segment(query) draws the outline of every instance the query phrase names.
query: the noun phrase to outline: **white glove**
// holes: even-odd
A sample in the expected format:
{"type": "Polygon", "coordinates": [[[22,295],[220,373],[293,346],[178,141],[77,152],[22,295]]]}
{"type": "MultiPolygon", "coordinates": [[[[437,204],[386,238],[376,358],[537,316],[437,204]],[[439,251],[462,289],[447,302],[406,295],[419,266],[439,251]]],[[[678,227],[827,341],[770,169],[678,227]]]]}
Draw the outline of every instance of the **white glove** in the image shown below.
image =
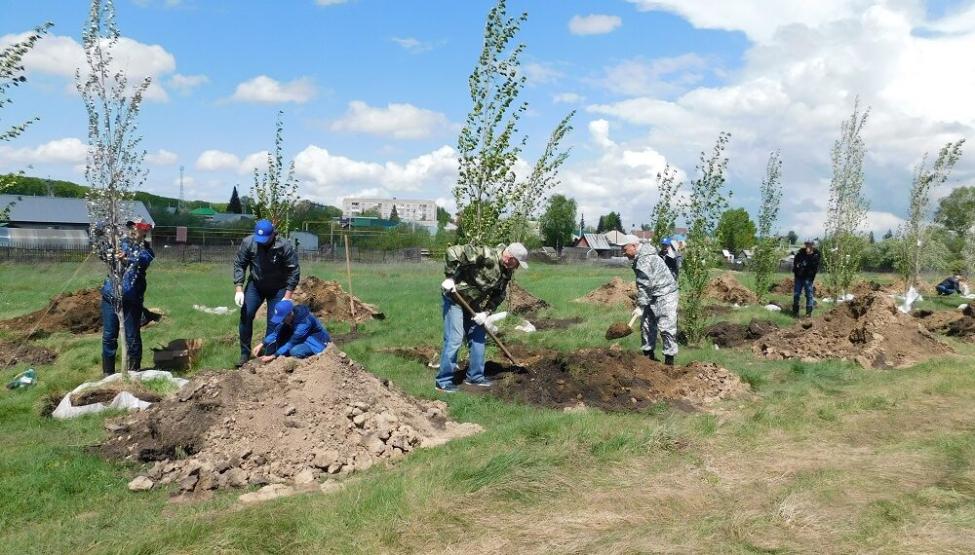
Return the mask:
{"type": "Polygon", "coordinates": [[[444,292],[447,293],[456,292],[456,285],[453,279],[447,278],[442,282],[441,286],[444,292]]]}
{"type": "Polygon", "coordinates": [[[473,320],[478,325],[484,326],[487,321],[488,317],[488,312],[479,312],[474,315],[473,320]]]}
{"type": "Polygon", "coordinates": [[[235,304],[239,307],[243,307],[244,301],[244,293],[241,291],[236,291],[235,294],[234,298],[235,304]]]}
{"type": "Polygon", "coordinates": [[[644,311],[644,309],[640,307],[638,307],[633,310],[630,317],[637,317],[642,315],[644,311]]]}

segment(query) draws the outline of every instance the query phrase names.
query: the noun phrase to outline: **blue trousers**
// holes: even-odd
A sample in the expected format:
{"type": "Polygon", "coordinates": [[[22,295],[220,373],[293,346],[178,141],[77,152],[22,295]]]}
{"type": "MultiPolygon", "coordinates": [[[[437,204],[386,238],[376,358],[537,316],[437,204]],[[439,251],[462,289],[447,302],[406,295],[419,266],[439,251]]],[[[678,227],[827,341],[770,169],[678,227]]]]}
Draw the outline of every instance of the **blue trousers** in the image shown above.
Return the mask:
{"type": "Polygon", "coordinates": [[[805,292],[807,310],[812,310],[815,304],[813,279],[809,278],[803,278],[795,277],[793,300],[793,305],[798,306],[801,294],[805,292]]]}
{"type": "Polygon", "coordinates": [[[123,321],[121,326],[112,302],[103,297],[101,305],[101,310],[103,326],[102,351],[103,360],[115,361],[117,352],[120,328],[124,327],[128,366],[125,370],[140,368],[142,355],[142,344],[140,327],[143,307],[142,301],[128,300],[123,300],[122,309],[123,321]]]}
{"type": "Polygon", "coordinates": [[[452,386],[453,380],[453,368],[457,361],[458,354],[465,338],[467,337],[470,357],[467,373],[467,380],[474,383],[482,382],[486,379],[484,375],[486,331],[483,326],[475,324],[470,316],[465,314],[463,308],[447,296],[443,296],[444,341],[440,359],[440,367],[436,379],[437,386],[442,387],[452,386]]]}
{"type": "Polygon", "coordinates": [[[287,288],[273,289],[262,288],[252,281],[248,281],[244,289],[244,304],[240,311],[239,334],[241,357],[249,357],[252,348],[253,322],[256,314],[262,303],[267,303],[266,331],[272,327],[270,322],[276,303],[282,299],[287,288]]]}

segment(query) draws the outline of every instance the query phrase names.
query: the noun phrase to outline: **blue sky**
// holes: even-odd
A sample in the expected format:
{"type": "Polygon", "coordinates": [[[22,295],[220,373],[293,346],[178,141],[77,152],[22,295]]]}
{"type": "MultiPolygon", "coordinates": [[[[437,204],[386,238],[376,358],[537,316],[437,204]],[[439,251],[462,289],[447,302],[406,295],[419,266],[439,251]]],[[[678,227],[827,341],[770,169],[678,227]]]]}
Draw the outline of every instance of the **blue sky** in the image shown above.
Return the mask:
{"type": "MultiPolygon", "coordinates": [[[[936,62],[950,56],[970,58],[975,17],[971,2],[824,0],[814,6],[797,0],[736,2],[620,0],[586,1],[510,0],[509,11],[530,13],[519,39],[528,46],[523,62],[529,84],[522,97],[531,104],[521,129],[530,136],[529,160],[553,126],[570,109],[579,109],[570,141],[573,151],[558,191],[574,197],[592,221],[611,208],[622,212],[625,224],[645,222],[655,197],[654,176],[667,162],[692,176],[698,155],[723,128],[733,132],[729,184],[735,192],[735,204],[754,210],[765,159],[772,148],[784,151],[786,198],[783,226],[814,234],[822,219],[830,143],[857,93],[873,108],[867,190],[872,199],[871,226],[881,230],[898,224],[907,194],[886,194],[908,187],[911,166],[925,152],[972,129],[975,113],[954,90],[966,90],[968,62],[944,72],[936,62]],[[912,79],[921,69],[937,86],[919,88],[912,79]]],[[[287,155],[296,159],[303,197],[334,204],[347,195],[377,194],[439,199],[450,208],[457,129],[470,107],[465,83],[480,48],[484,18],[493,1],[291,0],[278,2],[201,0],[116,0],[128,73],[153,76],[155,84],[140,121],[150,175],[145,189],[174,196],[179,165],[185,166],[188,197],[225,202],[233,185],[250,186],[249,168],[271,144],[275,112],[285,110],[287,155]]],[[[0,42],[8,42],[42,21],[54,21],[54,29],[27,61],[29,82],[3,111],[3,122],[39,115],[41,120],[15,142],[0,147],[0,169],[81,181],[85,119],[81,102],[70,86],[87,1],[1,1],[0,42]]],[[[970,165],[961,165],[958,179],[970,176],[970,165]]]]}

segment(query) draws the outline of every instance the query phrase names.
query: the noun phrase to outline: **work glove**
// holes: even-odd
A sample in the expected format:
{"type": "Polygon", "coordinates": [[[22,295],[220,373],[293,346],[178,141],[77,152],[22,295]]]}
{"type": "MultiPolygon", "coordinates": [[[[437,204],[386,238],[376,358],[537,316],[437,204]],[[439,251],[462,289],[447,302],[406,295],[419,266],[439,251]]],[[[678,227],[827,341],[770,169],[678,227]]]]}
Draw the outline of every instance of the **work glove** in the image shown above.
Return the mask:
{"type": "Polygon", "coordinates": [[[239,307],[243,307],[244,301],[244,293],[241,291],[236,291],[235,294],[234,298],[235,304],[239,307]]]}
{"type": "Polygon", "coordinates": [[[631,317],[638,317],[643,315],[644,309],[640,307],[636,307],[633,311],[632,310],[631,317]]]}
{"type": "Polygon", "coordinates": [[[479,312],[474,315],[473,320],[478,325],[484,326],[487,321],[488,317],[488,312],[479,312]]]}
{"type": "Polygon", "coordinates": [[[442,282],[441,287],[445,293],[451,293],[456,291],[456,285],[453,279],[447,278],[442,282]]]}

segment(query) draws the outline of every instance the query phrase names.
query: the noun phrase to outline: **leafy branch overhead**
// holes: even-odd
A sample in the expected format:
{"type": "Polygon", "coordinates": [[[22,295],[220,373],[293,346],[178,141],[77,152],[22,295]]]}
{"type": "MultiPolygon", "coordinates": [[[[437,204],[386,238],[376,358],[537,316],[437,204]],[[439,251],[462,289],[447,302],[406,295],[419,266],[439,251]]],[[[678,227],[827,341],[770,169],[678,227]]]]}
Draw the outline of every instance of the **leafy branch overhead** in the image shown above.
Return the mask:
{"type": "Polygon", "coordinates": [[[487,15],[483,47],[476,66],[468,79],[472,106],[458,138],[459,165],[458,180],[454,193],[461,216],[460,227],[470,242],[508,241],[535,214],[544,201],[547,192],[558,184],[558,171],[570,152],[561,148],[562,141],[572,129],[571,121],[574,111],[562,119],[552,132],[544,149],[526,177],[518,177],[516,169],[528,139],[519,135],[518,124],[528,105],[517,100],[527,80],[520,68],[520,57],[525,49],[525,44],[512,44],[527,16],[526,12],[517,17],[508,17],[505,0],[499,0],[487,15]]]}

